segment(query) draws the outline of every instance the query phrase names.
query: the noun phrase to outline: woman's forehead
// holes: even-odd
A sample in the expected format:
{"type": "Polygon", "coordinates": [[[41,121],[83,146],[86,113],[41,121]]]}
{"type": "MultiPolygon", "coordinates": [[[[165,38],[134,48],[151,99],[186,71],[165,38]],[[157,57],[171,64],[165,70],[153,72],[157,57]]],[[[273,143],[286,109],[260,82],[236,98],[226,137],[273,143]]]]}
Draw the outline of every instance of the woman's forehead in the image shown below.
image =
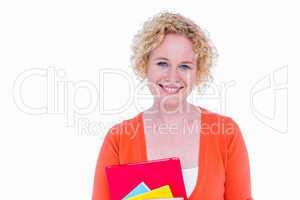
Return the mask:
{"type": "Polygon", "coordinates": [[[167,34],[162,42],[158,47],[153,50],[151,54],[155,57],[166,57],[170,59],[175,56],[177,57],[175,58],[181,57],[192,60],[193,59],[195,59],[195,53],[193,50],[193,43],[187,38],[178,34],[167,34]]]}

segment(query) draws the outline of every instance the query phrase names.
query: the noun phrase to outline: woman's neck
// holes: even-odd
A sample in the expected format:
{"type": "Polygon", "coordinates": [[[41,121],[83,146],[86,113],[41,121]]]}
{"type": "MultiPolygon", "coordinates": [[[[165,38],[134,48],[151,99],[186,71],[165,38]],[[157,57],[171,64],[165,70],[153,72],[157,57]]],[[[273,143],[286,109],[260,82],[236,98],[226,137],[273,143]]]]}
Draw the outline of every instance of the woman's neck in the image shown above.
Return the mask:
{"type": "Polygon", "coordinates": [[[168,123],[172,123],[180,121],[184,120],[182,119],[190,118],[200,113],[197,107],[187,102],[183,102],[185,103],[178,104],[177,106],[166,106],[164,107],[159,105],[161,104],[157,103],[154,103],[145,113],[151,115],[151,118],[163,122],[168,123]]]}

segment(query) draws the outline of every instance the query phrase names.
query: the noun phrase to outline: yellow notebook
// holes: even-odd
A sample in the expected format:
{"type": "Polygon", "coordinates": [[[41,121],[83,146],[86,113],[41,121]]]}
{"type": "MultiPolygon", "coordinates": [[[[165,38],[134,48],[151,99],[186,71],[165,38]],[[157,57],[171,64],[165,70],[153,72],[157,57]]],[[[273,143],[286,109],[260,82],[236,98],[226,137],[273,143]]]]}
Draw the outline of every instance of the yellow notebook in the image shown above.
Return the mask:
{"type": "Polygon", "coordinates": [[[141,194],[135,196],[127,199],[128,200],[142,200],[152,198],[172,198],[173,196],[170,188],[169,185],[165,185],[165,186],[160,187],[148,192],[141,194]]]}

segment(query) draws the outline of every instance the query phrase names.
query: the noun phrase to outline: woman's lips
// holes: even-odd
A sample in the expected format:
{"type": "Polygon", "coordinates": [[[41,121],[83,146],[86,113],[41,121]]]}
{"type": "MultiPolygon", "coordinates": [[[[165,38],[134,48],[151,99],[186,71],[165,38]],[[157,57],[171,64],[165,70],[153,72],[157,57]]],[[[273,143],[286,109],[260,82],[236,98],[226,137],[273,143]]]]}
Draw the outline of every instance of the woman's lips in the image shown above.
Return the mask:
{"type": "Polygon", "coordinates": [[[158,84],[163,90],[165,92],[169,94],[174,94],[178,93],[180,89],[185,88],[181,86],[180,87],[178,86],[173,86],[158,84]]]}

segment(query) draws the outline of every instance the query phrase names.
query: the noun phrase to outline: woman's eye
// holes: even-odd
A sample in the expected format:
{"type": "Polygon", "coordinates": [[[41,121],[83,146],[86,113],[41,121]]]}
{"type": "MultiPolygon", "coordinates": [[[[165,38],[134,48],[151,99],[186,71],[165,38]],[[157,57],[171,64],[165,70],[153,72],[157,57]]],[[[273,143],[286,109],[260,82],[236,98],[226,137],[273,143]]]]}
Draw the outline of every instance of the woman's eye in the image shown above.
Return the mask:
{"type": "Polygon", "coordinates": [[[180,65],[180,68],[185,69],[183,70],[191,69],[191,67],[187,65],[180,65]]]}
{"type": "Polygon", "coordinates": [[[162,66],[164,67],[168,65],[166,62],[158,62],[157,65],[162,66]]]}

